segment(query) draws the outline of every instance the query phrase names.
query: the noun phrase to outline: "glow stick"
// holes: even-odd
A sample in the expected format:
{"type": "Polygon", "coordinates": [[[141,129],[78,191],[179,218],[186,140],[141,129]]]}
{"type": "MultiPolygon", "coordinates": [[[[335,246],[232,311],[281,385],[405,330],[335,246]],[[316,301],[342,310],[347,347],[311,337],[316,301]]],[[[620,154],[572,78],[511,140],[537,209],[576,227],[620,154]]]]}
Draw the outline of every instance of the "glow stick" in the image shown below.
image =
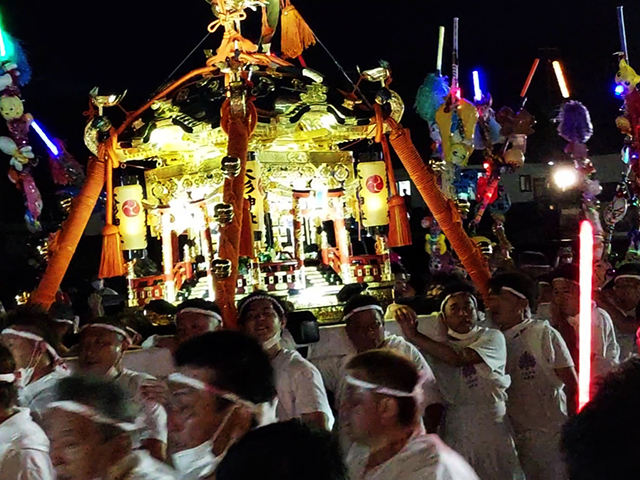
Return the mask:
{"type": "Polygon", "coordinates": [[[591,352],[592,314],[593,249],[593,227],[589,221],[583,220],[580,226],[580,247],[579,270],[580,296],[579,304],[580,308],[579,315],[579,390],[578,409],[581,410],[584,405],[589,402],[590,396],[591,352]]]}
{"type": "Polygon", "coordinates": [[[477,103],[478,102],[482,99],[482,93],[480,85],[479,72],[477,71],[473,71],[472,73],[474,89],[474,99],[477,103]]]}
{"type": "Polygon", "coordinates": [[[536,71],[540,61],[540,59],[536,58],[532,66],[528,76],[521,92],[520,96],[523,100],[525,98],[533,77],[536,71]]]}
{"type": "Polygon", "coordinates": [[[438,75],[441,75],[442,70],[443,52],[444,47],[445,27],[440,25],[439,30],[439,38],[437,55],[437,59],[436,70],[438,75]]]}
{"type": "Polygon", "coordinates": [[[553,61],[552,65],[555,72],[561,93],[564,99],[569,99],[570,95],[565,79],[563,72],[562,67],[559,61],[553,61]]]}
{"type": "Polygon", "coordinates": [[[4,34],[1,28],[0,29],[0,57],[4,57],[7,55],[7,51],[4,39],[4,34]]]}
{"type": "Polygon", "coordinates": [[[34,119],[31,123],[31,125],[36,132],[37,133],[53,155],[57,157],[60,153],[58,148],[49,138],[45,133],[37,122],[34,119]]]}
{"type": "Polygon", "coordinates": [[[451,88],[455,93],[458,89],[458,34],[459,18],[454,18],[453,35],[453,43],[452,66],[452,79],[451,88]]]}
{"type": "Polygon", "coordinates": [[[621,48],[625,58],[628,63],[628,52],[626,34],[625,24],[624,17],[624,6],[618,6],[617,11],[618,23],[621,48]]]}

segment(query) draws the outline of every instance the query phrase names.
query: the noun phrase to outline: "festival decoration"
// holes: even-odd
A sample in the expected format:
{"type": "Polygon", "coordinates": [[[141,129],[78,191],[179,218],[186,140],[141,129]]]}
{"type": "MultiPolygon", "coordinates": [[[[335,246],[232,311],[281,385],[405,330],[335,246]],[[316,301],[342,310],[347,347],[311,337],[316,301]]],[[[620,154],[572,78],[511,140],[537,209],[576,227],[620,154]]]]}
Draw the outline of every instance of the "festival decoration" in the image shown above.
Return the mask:
{"type": "Polygon", "coordinates": [[[121,241],[122,250],[141,250],[147,248],[147,233],[145,211],[143,205],[143,191],[142,186],[138,184],[114,187],[114,199],[116,203],[116,215],[121,241]]]}
{"type": "Polygon", "coordinates": [[[43,206],[39,190],[32,176],[32,171],[38,163],[38,159],[29,140],[30,127],[38,134],[47,148],[52,178],[57,185],[79,185],[84,179],[82,168],[66,151],[58,141],[47,136],[40,124],[34,120],[32,115],[25,111],[20,89],[30,81],[31,73],[25,54],[19,42],[14,39],[3,29],[0,20],[0,114],[6,122],[10,136],[0,137],[0,151],[10,157],[8,177],[24,195],[26,207],[25,219],[28,229],[33,233],[41,230],[39,219],[43,206]]]}
{"type": "MultiPolygon", "coordinates": [[[[298,68],[275,55],[259,52],[257,46],[240,35],[239,25],[246,16],[244,9],[262,5],[267,28],[263,28],[263,38],[269,40],[279,2],[244,0],[236,2],[215,1],[211,3],[217,19],[208,26],[211,33],[222,27],[225,32],[218,50],[207,58],[206,65],[168,84],[144,105],[128,114],[122,125],[113,125],[101,108],[117,103],[118,97],[92,91],[85,141],[89,149],[96,152],[106,170],[107,190],[107,209],[101,276],[125,273],[129,277],[130,297],[142,305],[148,298],[178,299],[185,290],[186,281],[193,285],[202,276],[222,310],[225,326],[235,327],[235,294],[247,292],[246,287],[261,286],[272,291],[305,290],[305,247],[319,238],[323,268],[331,269],[349,284],[356,261],[378,281],[389,281],[388,252],[352,257],[346,219],[358,216],[358,186],[351,152],[340,150],[339,145],[372,137],[384,138],[386,126],[376,133],[377,118],[400,120],[404,107],[399,95],[388,88],[390,80],[388,63],[361,74],[361,82],[381,82],[374,99],[367,99],[355,84],[353,92],[343,93],[344,103],[332,100],[340,91],[331,91],[321,75],[308,68],[298,68]],[[144,167],[145,200],[141,201],[145,208],[150,234],[162,240],[162,273],[141,277],[124,262],[120,251],[122,231],[109,215],[113,199],[114,168],[144,167]],[[333,220],[336,246],[329,245],[315,229],[333,220]],[[176,252],[173,239],[181,234],[188,238],[185,248],[176,252]],[[240,257],[244,252],[251,257],[243,260],[247,268],[240,271],[240,257]],[[377,116],[372,103],[381,106],[377,116]],[[263,198],[253,195],[259,189],[263,198]],[[256,155],[247,159],[249,150],[256,155]]],[[[389,170],[383,161],[380,170],[386,205],[389,170]]],[[[42,284],[54,283],[60,272],[47,271],[42,284]]],[[[324,296],[309,294],[304,302],[316,302],[324,296]]],[[[85,192],[74,201],[69,220],[76,209],[85,192]]],[[[377,180],[368,183],[376,191],[380,186],[377,180]]],[[[43,289],[40,304],[49,301],[43,289]]],[[[286,2],[282,12],[294,13],[286,2]]],[[[381,211],[387,220],[387,208],[381,211]]],[[[67,268],[60,261],[57,268],[67,268]]]]}
{"type": "Polygon", "coordinates": [[[574,165],[580,176],[579,183],[582,194],[582,200],[584,215],[589,220],[596,235],[599,239],[600,245],[604,242],[604,235],[600,220],[599,203],[596,197],[601,193],[602,189],[598,181],[591,178],[595,171],[592,163],[588,158],[588,151],[586,143],[593,134],[593,128],[588,110],[581,102],[570,100],[563,104],[556,120],[558,124],[558,132],[560,136],[569,142],[565,150],[571,157],[574,165]]]}
{"type": "Polygon", "coordinates": [[[376,140],[382,145],[382,152],[389,184],[390,196],[388,200],[388,222],[389,226],[388,245],[391,247],[400,247],[412,244],[408,215],[404,198],[398,194],[397,186],[387,138],[384,132],[384,126],[382,110],[379,104],[375,103],[374,107],[376,114],[377,129],[376,134],[376,140]]]}
{"type": "Polygon", "coordinates": [[[281,20],[281,50],[285,58],[296,58],[300,56],[304,50],[316,43],[316,39],[313,32],[297,10],[290,2],[290,0],[280,0],[282,9],[281,20]]]}
{"type": "Polygon", "coordinates": [[[372,162],[362,162],[358,163],[356,169],[360,183],[360,191],[359,195],[361,199],[362,224],[366,227],[388,225],[389,221],[387,200],[388,196],[388,186],[386,178],[386,169],[384,161],[376,161],[372,162]]]}

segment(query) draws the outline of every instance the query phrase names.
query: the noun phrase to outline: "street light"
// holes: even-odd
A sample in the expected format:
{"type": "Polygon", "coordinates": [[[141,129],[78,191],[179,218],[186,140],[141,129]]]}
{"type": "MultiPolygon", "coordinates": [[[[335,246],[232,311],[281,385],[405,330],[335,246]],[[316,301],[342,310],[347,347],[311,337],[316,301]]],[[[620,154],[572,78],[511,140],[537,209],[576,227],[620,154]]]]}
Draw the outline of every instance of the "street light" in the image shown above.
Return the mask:
{"type": "Polygon", "coordinates": [[[574,187],[577,185],[579,178],[579,174],[573,166],[567,165],[560,165],[552,171],[552,178],[555,185],[559,190],[565,191],[574,187]]]}

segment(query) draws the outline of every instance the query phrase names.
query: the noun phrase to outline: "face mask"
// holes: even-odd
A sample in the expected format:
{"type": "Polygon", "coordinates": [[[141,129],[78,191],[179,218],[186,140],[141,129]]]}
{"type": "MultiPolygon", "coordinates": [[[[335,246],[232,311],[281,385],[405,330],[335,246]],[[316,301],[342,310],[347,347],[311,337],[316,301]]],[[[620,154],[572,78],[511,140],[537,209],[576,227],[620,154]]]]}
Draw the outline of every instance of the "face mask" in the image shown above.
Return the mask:
{"type": "Polygon", "coordinates": [[[272,337],[265,341],[262,345],[264,350],[269,350],[275,346],[280,342],[282,336],[281,331],[277,331],[272,337]]]}
{"type": "Polygon", "coordinates": [[[18,389],[24,388],[30,383],[35,371],[35,367],[39,362],[44,354],[44,352],[41,353],[36,357],[37,350],[34,347],[29,363],[26,367],[18,369],[17,374],[16,382],[15,383],[18,389]]]}
{"type": "Polygon", "coordinates": [[[18,389],[22,389],[26,387],[30,382],[33,376],[35,369],[34,367],[27,367],[25,368],[21,368],[17,371],[15,384],[18,389]]]}
{"type": "MultiPolygon", "coordinates": [[[[212,449],[215,441],[226,425],[238,406],[233,406],[227,414],[214,434],[211,440],[205,442],[193,448],[185,450],[172,454],[172,459],[175,469],[185,478],[197,478],[209,476],[214,472],[217,466],[226,452],[226,449],[220,456],[216,456],[212,449]]],[[[231,446],[227,444],[227,449],[231,446]]]]}
{"type": "Polygon", "coordinates": [[[215,469],[220,461],[213,452],[213,440],[209,440],[198,446],[193,448],[181,451],[171,455],[172,461],[175,468],[183,478],[196,478],[210,475],[215,469]]]}
{"type": "Polygon", "coordinates": [[[469,332],[465,333],[460,333],[455,331],[450,328],[448,330],[447,334],[451,337],[458,340],[465,340],[470,338],[476,334],[479,328],[478,326],[474,326],[469,332]]]}

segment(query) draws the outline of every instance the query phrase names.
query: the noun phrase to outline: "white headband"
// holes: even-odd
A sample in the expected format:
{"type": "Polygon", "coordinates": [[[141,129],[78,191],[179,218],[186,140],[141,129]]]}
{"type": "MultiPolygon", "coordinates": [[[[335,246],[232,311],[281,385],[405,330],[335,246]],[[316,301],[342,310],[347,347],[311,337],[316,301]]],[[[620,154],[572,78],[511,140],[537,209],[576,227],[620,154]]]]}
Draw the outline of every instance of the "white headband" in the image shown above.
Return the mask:
{"type": "Polygon", "coordinates": [[[14,373],[10,373],[6,374],[0,374],[0,382],[10,383],[14,383],[16,379],[16,377],[14,373]]]}
{"type": "Polygon", "coordinates": [[[372,310],[377,311],[382,315],[384,315],[384,310],[378,305],[366,305],[364,306],[358,307],[354,309],[348,313],[344,315],[342,321],[345,322],[352,316],[360,312],[372,310]]]}
{"type": "Polygon", "coordinates": [[[421,371],[419,374],[418,380],[412,392],[408,392],[387,387],[358,379],[350,375],[346,375],[346,382],[359,388],[374,391],[374,392],[398,398],[413,398],[419,406],[424,404],[424,390],[423,386],[428,377],[421,371]]]}
{"type": "Polygon", "coordinates": [[[54,348],[40,336],[36,334],[30,332],[18,330],[11,328],[7,328],[1,331],[0,334],[5,335],[11,335],[40,343],[41,342],[45,344],[46,349],[53,358],[55,360],[60,360],[60,357],[54,348]]]}
{"type": "Polygon", "coordinates": [[[510,287],[504,286],[502,286],[501,289],[510,293],[511,293],[517,297],[523,299],[528,300],[526,296],[520,292],[510,287]]]}
{"type": "Polygon", "coordinates": [[[463,293],[467,293],[470,297],[475,308],[477,309],[478,305],[477,300],[474,295],[468,292],[462,291],[458,291],[460,292],[455,292],[450,294],[445,297],[441,303],[441,305],[440,312],[444,314],[444,310],[447,303],[453,296],[463,293]]]}
{"type": "Polygon", "coordinates": [[[617,276],[614,281],[615,284],[619,279],[632,279],[639,280],[640,282],[640,275],[627,274],[623,274],[618,276],[617,276]]]}
{"type": "Polygon", "coordinates": [[[277,421],[276,415],[277,399],[271,403],[266,403],[256,404],[250,401],[241,398],[237,395],[227,391],[223,390],[199,380],[180,373],[172,373],[167,377],[167,381],[184,385],[197,390],[210,392],[235,404],[245,406],[253,412],[260,415],[260,427],[277,421]]]}
{"type": "Polygon", "coordinates": [[[91,323],[83,326],[79,331],[82,332],[90,328],[98,328],[115,332],[123,336],[130,345],[134,345],[132,339],[128,332],[123,329],[116,326],[104,323],[91,323]]]}
{"type": "Polygon", "coordinates": [[[218,321],[219,324],[223,322],[222,317],[218,313],[208,310],[197,308],[193,308],[189,307],[181,310],[176,313],[176,318],[182,314],[187,313],[191,313],[198,314],[212,318],[218,321]]]}
{"type": "Polygon", "coordinates": [[[48,404],[47,410],[56,408],[68,412],[78,414],[90,420],[95,423],[115,426],[126,432],[132,432],[140,429],[141,425],[129,422],[120,422],[104,416],[92,407],[73,401],[58,401],[48,404]]]}
{"type": "Polygon", "coordinates": [[[173,373],[166,378],[170,382],[185,385],[194,389],[202,391],[208,391],[213,393],[234,403],[242,404],[253,410],[257,409],[257,405],[252,402],[241,398],[237,395],[227,391],[223,390],[199,380],[180,373],[173,373]]]}
{"type": "Polygon", "coordinates": [[[408,392],[386,387],[376,384],[362,380],[356,378],[350,375],[346,375],[345,378],[347,383],[354,386],[364,389],[368,390],[372,390],[378,393],[396,397],[415,397],[415,388],[413,392],[408,392]]]}
{"type": "Polygon", "coordinates": [[[271,302],[274,308],[280,316],[285,316],[285,312],[279,302],[274,298],[270,296],[266,295],[255,295],[245,300],[240,307],[238,312],[238,316],[241,316],[243,311],[247,308],[249,304],[259,300],[267,300],[271,302]]]}
{"type": "Polygon", "coordinates": [[[73,319],[57,318],[52,320],[57,323],[67,324],[73,327],[73,332],[76,333],[78,332],[80,317],[75,315],[73,319]]]}

